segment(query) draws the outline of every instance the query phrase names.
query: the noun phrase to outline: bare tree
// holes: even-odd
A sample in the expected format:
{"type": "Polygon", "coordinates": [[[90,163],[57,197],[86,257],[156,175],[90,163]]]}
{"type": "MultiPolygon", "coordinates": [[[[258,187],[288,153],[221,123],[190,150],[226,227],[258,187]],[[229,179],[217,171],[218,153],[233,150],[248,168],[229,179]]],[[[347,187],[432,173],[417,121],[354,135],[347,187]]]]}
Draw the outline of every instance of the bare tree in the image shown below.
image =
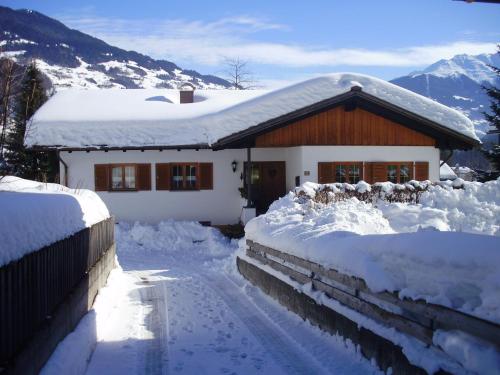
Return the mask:
{"type": "Polygon", "coordinates": [[[251,72],[248,68],[248,61],[242,60],[238,57],[234,58],[225,58],[224,64],[226,67],[224,74],[226,78],[230,83],[232,88],[236,90],[244,90],[253,89],[257,88],[256,82],[251,72]]]}
{"type": "Polygon", "coordinates": [[[4,152],[5,145],[8,128],[12,120],[13,105],[16,97],[19,93],[19,84],[24,73],[23,69],[12,60],[5,58],[0,58],[0,136],[0,160],[2,159],[4,152]]]}

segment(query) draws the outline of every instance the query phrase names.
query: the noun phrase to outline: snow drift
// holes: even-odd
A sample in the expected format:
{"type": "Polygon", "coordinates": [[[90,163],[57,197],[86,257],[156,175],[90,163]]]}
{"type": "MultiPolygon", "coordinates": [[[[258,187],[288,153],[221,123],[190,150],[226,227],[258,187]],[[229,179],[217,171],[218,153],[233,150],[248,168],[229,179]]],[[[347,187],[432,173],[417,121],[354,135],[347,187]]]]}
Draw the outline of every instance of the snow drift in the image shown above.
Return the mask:
{"type": "Polygon", "coordinates": [[[71,235],[102,220],[109,218],[109,211],[98,195],[91,191],[87,190],[70,189],[58,184],[52,184],[26,180],[11,176],[0,178],[0,266],[21,258],[27,254],[71,235]]]}
{"type": "Polygon", "coordinates": [[[307,183],[274,203],[266,214],[251,220],[245,228],[247,238],[262,244],[324,265],[350,275],[362,278],[366,281],[369,288],[376,292],[385,290],[398,293],[401,298],[419,299],[453,308],[495,322],[500,322],[500,275],[498,271],[500,260],[500,180],[486,183],[469,183],[459,180],[437,184],[412,182],[406,186],[387,183],[371,185],[362,182],[357,185],[340,184],[322,185],[307,183]],[[411,192],[419,189],[418,196],[414,196],[413,203],[391,202],[393,194],[405,189],[411,192]],[[366,201],[345,195],[345,199],[335,199],[334,195],[353,190],[366,197],[366,201]],[[376,195],[365,193],[378,187],[380,193],[376,195]],[[326,188],[331,199],[325,201],[323,192],[326,188]]]}

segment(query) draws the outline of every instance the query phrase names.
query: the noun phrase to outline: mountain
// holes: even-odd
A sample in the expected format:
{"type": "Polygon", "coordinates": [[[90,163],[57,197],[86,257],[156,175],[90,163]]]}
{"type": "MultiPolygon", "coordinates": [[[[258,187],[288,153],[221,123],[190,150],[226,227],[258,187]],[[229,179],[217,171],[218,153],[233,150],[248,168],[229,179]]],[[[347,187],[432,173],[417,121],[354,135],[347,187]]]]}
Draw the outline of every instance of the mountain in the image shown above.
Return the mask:
{"type": "Polygon", "coordinates": [[[445,105],[458,109],[468,116],[475,123],[477,135],[482,139],[489,128],[482,112],[488,110],[490,101],[482,86],[495,85],[500,85],[496,75],[489,65],[500,66],[500,54],[483,54],[478,56],[464,55],[459,55],[447,60],[441,60],[420,71],[414,72],[391,81],[400,86],[435,100],[445,105]]]}
{"type": "Polygon", "coordinates": [[[230,85],[226,80],[210,75],[204,75],[192,70],[184,70],[172,62],[165,60],[157,60],[145,55],[132,51],[128,51],[109,45],[103,41],[81,32],[67,27],[62,23],[35,11],[22,9],[16,10],[0,6],[0,55],[11,57],[21,64],[34,58],[39,68],[47,75],[56,88],[70,87],[93,88],[141,88],[158,87],[175,88],[183,83],[188,82],[199,88],[222,88],[230,85]]]}

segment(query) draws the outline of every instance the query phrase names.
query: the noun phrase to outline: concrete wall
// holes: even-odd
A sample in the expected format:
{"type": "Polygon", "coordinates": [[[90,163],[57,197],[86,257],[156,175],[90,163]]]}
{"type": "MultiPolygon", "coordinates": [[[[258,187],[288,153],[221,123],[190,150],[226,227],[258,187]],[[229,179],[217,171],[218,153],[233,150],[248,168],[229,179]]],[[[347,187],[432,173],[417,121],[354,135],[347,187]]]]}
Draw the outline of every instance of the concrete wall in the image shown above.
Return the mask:
{"type": "MultiPolygon", "coordinates": [[[[165,219],[210,221],[214,224],[228,224],[238,222],[244,202],[241,198],[238,190],[243,184],[241,177],[246,156],[246,149],[217,151],[207,150],[197,150],[131,151],[99,151],[87,152],[77,151],[70,153],[61,151],[61,158],[68,164],[68,187],[94,189],[94,164],[121,163],[152,163],[152,190],[136,192],[98,192],[117,220],[155,223],[165,219]],[[155,191],[155,163],[178,162],[191,162],[212,162],[214,169],[214,189],[199,191],[155,191]],[[238,161],[237,172],[233,172],[231,166],[233,160],[238,161]]],[[[287,148],[268,148],[252,149],[252,161],[286,161],[286,185],[288,191],[295,187],[295,177],[300,175],[300,182],[312,181],[317,183],[317,162],[325,161],[429,161],[430,180],[439,180],[439,150],[433,147],[404,147],[394,146],[390,147],[370,146],[303,146],[287,148]]],[[[64,181],[64,169],[61,164],[61,181],[64,181]]]]}

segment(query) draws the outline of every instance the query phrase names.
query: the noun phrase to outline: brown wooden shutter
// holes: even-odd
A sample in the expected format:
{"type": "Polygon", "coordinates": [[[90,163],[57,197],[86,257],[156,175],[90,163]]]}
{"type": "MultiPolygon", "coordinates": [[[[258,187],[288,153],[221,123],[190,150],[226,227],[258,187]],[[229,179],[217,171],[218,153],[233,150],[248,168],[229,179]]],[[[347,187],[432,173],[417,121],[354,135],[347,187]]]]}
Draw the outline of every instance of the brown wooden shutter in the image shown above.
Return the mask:
{"type": "Polygon", "coordinates": [[[374,162],[376,163],[372,163],[372,182],[370,183],[382,182],[386,182],[387,180],[387,171],[386,164],[384,163],[378,163],[374,162]]]}
{"type": "Polygon", "coordinates": [[[136,180],[137,186],[137,190],[141,190],[146,191],[151,190],[151,164],[137,164],[137,176],[136,180]]]}
{"type": "Polygon", "coordinates": [[[335,182],[334,171],[334,163],[328,162],[319,162],[318,165],[318,183],[322,184],[331,183],[335,182]]]}
{"type": "Polygon", "coordinates": [[[170,186],[171,176],[170,169],[171,167],[169,163],[157,163],[156,166],[156,190],[170,190],[170,186]]]}
{"type": "Polygon", "coordinates": [[[213,163],[200,163],[199,166],[199,186],[200,190],[212,190],[213,188],[213,163]]]}
{"type": "Polygon", "coordinates": [[[373,183],[373,165],[374,163],[369,162],[365,162],[363,168],[363,180],[368,183],[373,183]]]}
{"type": "Polygon", "coordinates": [[[95,166],[94,164],[95,184],[95,191],[108,191],[110,186],[109,181],[109,165],[105,164],[96,164],[95,166]]]}
{"type": "Polygon", "coordinates": [[[429,178],[429,163],[427,162],[415,162],[415,180],[420,181],[428,180],[429,178]]]}

